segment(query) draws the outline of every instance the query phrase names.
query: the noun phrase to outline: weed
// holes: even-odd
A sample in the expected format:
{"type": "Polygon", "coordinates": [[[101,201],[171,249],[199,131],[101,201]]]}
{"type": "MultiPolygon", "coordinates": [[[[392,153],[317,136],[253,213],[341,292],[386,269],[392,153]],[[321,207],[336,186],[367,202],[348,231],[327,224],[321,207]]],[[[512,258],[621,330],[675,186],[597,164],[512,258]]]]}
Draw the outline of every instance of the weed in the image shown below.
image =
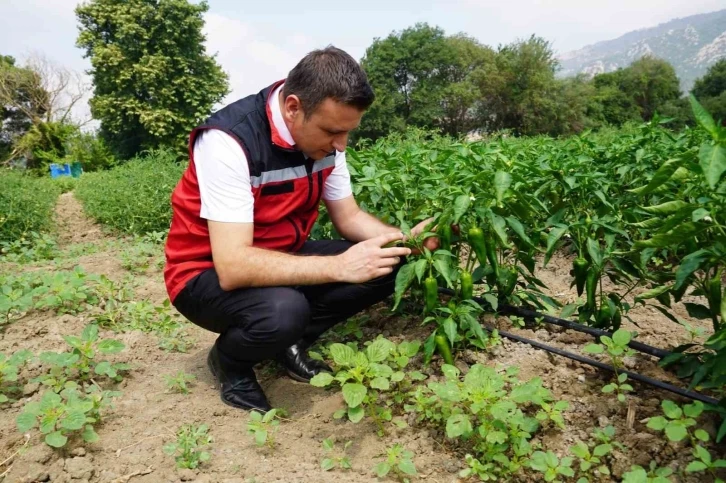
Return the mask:
{"type": "Polygon", "coordinates": [[[324,450],[328,456],[321,461],[321,468],[326,471],[339,467],[340,469],[347,470],[352,468],[349,457],[346,453],[346,451],[353,441],[347,441],[344,445],[341,453],[335,452],[335,441],[331,438],[325,438],[322,443],[324,450]]]}
{"type": "Polygon", "coordinates": [[[194,375],[185,373],[184,371],[180,371],[175,375],[165,375],[165,378],[168,391],[176,392],[182,394],[189,394],[188,384],[196,380],[196,378],[194,375]]]}
{"type": "Polygon", "coordinates": [[[204,424],[199,425],[185,424],[178,429],[176,442],[170,442],[163,446],[163,451],[170,456],[175,456],[175,460],[178,468],[185,468],[192,469],[196,468],[202,463],[210,459],[210,453],[204,450],[213,442],[213,438],[208,434],[208,427],[204,424]]]}

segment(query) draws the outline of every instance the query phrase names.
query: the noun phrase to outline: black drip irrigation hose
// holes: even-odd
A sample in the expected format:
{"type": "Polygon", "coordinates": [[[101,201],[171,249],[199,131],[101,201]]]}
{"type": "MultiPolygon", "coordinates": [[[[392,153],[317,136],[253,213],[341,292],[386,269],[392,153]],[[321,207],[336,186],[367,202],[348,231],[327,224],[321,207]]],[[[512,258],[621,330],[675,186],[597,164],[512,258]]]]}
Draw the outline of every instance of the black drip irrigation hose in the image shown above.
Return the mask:
{"type": "MultiPolygon", "coordinates": [[[[585,333],[597,337],[605,336],[612,337],[612,333],[604,330],[586,326],[585,325],[539,313],[535,311],[509,305],[503,305],[499,307],[499,312],[505,315],[516,315],[524,318],[533,320],[536,318],[541,317],[544,322],[585,333]]],[[[653,356],[661,359],[671,354],[669,351],[635,341],[631,341],[628,345],[633,349],[653,356]]],[[[480,304],[485,301],[477,297],[473,298],[480,304]]]]}
{"type": "MultiPolygon", "coordinates": [[[[526,338],[503,330],[496,329],[485,324],[481,325],[489,331],[497,330],[500,336],[522,343],[528,344],[536,348],[577,361],[578,362],[619,374],[624,373],[631,379],[674,393],[687,398],[716,406],[720,403],[718,400],[700,393],[691,391],[636,373],[622,369],[617,369],[612,366],[593,359],[526,338]]],[[[440,288],[438,292],[448,295],[454,295],[452,290],[445,288],[440,288]]],[[[481,304],[487,302],[478,297],[473,297],[474,300],[481,304]]],[[[548,317],[532,311],[528,311],[536,317],[548,317]]],[[[609,334],[605,331],[601,331],[603,336],[609,334]]],[[[580,328],[573,327],[576,331],[580,328]]],[[[574,324],[579,326],[582,324],[574,324]]]]}

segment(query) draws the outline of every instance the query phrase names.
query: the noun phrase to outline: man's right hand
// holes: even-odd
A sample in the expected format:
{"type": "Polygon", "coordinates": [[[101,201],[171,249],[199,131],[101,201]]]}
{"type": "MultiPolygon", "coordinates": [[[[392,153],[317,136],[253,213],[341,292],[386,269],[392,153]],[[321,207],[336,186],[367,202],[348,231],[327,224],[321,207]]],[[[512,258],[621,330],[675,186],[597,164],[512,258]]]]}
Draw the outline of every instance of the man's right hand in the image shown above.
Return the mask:
{"type": "Polygon", "coordinates": [[[397,232],[392,232],[355,244],[345,252],[334,257],[335,262],[331,265],[334,271],[333,276],[341,282],[354,283],[361,283],[390,274],[400,262],[400,257],[405,257],[411,255],[411,249],[403,247],[382,248],[386,244],[403,239],[403,233],[397,232]]]}

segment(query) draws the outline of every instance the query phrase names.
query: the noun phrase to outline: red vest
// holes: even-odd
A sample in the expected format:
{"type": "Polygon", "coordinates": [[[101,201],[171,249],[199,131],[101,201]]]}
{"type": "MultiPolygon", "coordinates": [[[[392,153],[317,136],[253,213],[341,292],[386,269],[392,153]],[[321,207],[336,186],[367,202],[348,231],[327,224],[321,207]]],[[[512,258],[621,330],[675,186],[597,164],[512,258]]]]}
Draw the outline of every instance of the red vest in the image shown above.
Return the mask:
{"type": "Polygon", "coordinates": [[[165,248],[166,262],[164,274],[167,291],[172,302],[189,280],[203,271],[213,267],[207,220],[200,218],[201,202],[193,152],[196,135],[203,129],[220,129],[238,141],[247,158],[254,201],[254,233],[253,246],[263,248],[291,252],[299,250],[309,235],[318,216],[318,209],[325,181],[335,167],[335,152],[315,162],[283,141],[274,127],[267,103],[269,95],[280,85],[280,81],[254,95],[238,100],[212,115],[205,123],[192,131],[189,141],[189,165],[173,192],[171,198],[173,213],[171,225],[165,248]]]}

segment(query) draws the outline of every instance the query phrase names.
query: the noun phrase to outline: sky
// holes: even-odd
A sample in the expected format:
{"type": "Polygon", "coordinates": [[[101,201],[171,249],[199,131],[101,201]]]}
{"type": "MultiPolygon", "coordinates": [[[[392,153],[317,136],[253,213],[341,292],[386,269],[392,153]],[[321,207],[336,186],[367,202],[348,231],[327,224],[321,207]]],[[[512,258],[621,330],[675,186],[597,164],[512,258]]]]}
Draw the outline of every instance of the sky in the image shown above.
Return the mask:
{"type": "MultiPolygon", "coordinates": [[[[218,61],[230,77],[230,92],[224,104],[257,91],[284,76],[310,50],[331,44],[343,49],[357,59],[361,59],[375,38],[382,38],[421,22],[440,27],[447,35],[462,32],[493,48],[535,34],[550,41],[557,53],[565,53],[599,41],[608,40],[637,29],[652,27],[675,18],[719,10],[725,7],[724,0],[504,0],[407,0],[325,1],[317,0],[291,1],[209,0],[205,21],[208,53],[216,54],[218,61]]],[[[79,0],[0,0],[0,54],[15,56],[22,63],[30,54],[39,53],[58,64],[83,73],[91,66],[76,46],[77,28],[74,10],[79,0]]],[[[81,119],[90,116],[86,103],[76,108],[76,117],[81,119]]]]}

